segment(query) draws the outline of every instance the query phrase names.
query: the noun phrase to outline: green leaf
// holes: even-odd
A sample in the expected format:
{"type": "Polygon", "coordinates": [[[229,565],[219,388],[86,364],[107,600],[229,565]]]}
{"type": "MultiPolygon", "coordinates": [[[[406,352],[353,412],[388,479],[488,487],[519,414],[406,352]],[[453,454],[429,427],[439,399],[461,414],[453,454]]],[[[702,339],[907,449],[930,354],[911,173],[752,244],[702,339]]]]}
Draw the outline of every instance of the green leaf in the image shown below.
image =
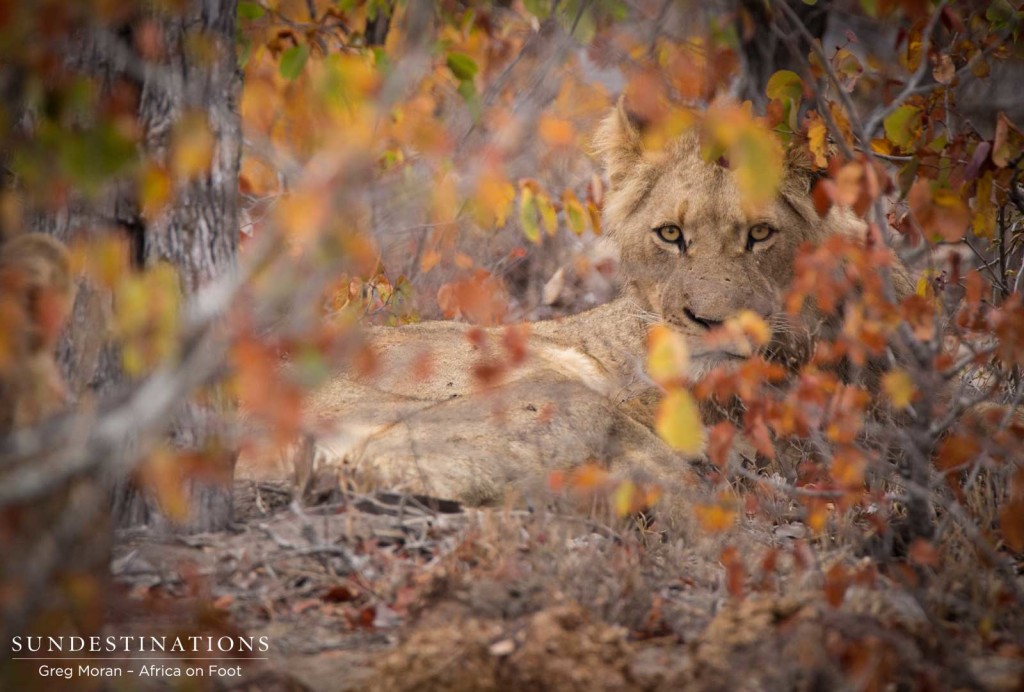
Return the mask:
{"type": "Polygon", "coordinates": [[[788,100],[796,104],[800,103],[803,93],[803,84],[801,79],[795,72],[788,70],[781,70],[774,73],[769,79],[766,88],[766,94],[770,100],[777,100],[783,102],[788,100]]]}
{"type": "Polygon", "coordinates": [[[308,59],[310,50],[308,44],[303,44],[286,49],[281,57],[279,67],[279,73],[284,79],[291,80],[295,79],[302,71],[308,59]]]}
{"type": "Polygon", "coordinates": [[[535,16],[538,20],[542,21],[546,19],[550,16],[552,3],[551,0],[524,0],[524,7],[531,15],[535,16]]]}
{"type": "Polygon", "coordinates": [[[572,231],[578,236],[584,232],[586,225],[586,221],[584,209],[575,194],[570,189],[566,189],[563,193],[562,200],[563,208],[567,224],[572,231]]]}
{"type": "Polygon", "coordinates": [[[467,80],[460,82],[457,92],[462,96],[469,110],[471,116],[476,120],[482,115],[482,108],[479,97],[473,81],[467,80]]]}
{"type": "Polygon", "coordinates": [[[265,14],[265,9],[260,5],[255,2],[245,0],[241,0],[238,5],[237,12],[238,18],[244,20],[256,20],[262,18],[265,14]]]}
{"type": "Polygon", "coordinates": [[[595,9],[588,6],[589,3],[582,6],[578,0],[568,0],[558,5],[557,21],[563,30],[582,45],[590,45],[596,33],[596,27],[595,9]]]}
{"type": "Polygon", "coordinates": [[[456,78],[462,81],[472,80],[478,71],[478,67],[474,60],[469,56],[463,53],[455,52],[450,52],[447,57],[447,65],[456,78]]]}
{"type": "Polygon", "coordinates": [[[1014,18],[1016,13],[1012,5],[1006,0],[994,0],[987,9],[985,15],[986,19],[994,25],[999,27],[1004,26],[1014,18]]]}
{"type": "Polygon", "coordinates": [[[527,187],[523,187],[521,191],[520,206],[520,221],[524,235],[527,239],[536,244],[540,244],[541,238],[538,216],[538,209],[536,199],[532,190],[527,187]]]}
{"type": "Polygon", "coordinates": [[[884,128],[886,136],[891,142],[903,149],[912,147],[917,138],[920,128],[921,109],[913,106],[904,105],[899,107],[884,119],[884,128]]]}
{"type": "Polygon", "coordinates": [[[239,35],[237,40],[238,48],[238,63],[240,68],[245,68],[252,53],[252,42],[247,36],[239,35]]]}

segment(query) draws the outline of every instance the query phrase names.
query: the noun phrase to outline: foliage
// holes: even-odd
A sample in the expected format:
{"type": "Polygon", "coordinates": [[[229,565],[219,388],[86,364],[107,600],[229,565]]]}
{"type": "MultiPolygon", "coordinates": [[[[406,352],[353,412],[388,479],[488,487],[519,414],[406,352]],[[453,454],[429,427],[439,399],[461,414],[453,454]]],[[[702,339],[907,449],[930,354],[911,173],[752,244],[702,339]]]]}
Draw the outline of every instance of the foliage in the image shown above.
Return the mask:
{"type": "MultiPolygon", "coordinates": [[[[652,426],[672,448],[701,459],[710,488],[689,517],[723,542],[722,561],[734,598],[745,594],[747,574],[735,547],[737,527],[794,519],[819,546],[841,545],[893,568],[887,577],[907,586],[930,580],[968,601],[975,596],[954,568],[981,563],[997,585],[971,613],[970,627],[1020,628],[1019,612],[996,612],[1004,600],[1020,606],[1019,562],[1024,546],[1024,467],[1019,452],[1024,426],[1017,409],[1024,401],[1024,194],[1019,180],[1024,159],[1020,114],[978,109],[970,86],[1019,62],[1021,10],[1009,2],[861,0],[858,19],[895,27],[895,44],[847,31],[844,40],[797,42],[806,30],[791,3],[765,2],[770,26],[760,26],[745,8],[668,24],[662,3],[518,1],[459,3],[244,0],[238,3],[237,55],[245,77],[240,107],[244,146],[238,183],[244,282],[222,326],[230,341],[223,381],[268,434],[234,441],[277,448],[302,434],[301,397],[339,367],[373,370],[373,356],[360,341],[360,325],[402,325],[440,316],[490,326],[552,316],[563,286],[550,301],[541,297],[557,272],[570,268],[582,286],[605,275],[595,257],[605,185],[589,155],[589,136],[619,90],[643,126],[643,147],[655,152],[686,132],[698,136],[704,158],[734,170],[749,213],[775,198],[794,160],[811,167],[817,213],[848,206],[865,224],[864,238],[836,238],[801,251],[784,305],[793,320],[814,310],[827,326],[806,362],[793,366],[772,359],[771,324],[743,312],[708,337],[740,346],[751,358],[691,381],[686,343],[666,325],[651,328],[646,373],[662,395],[652,426]],[[792,58],[759,85],[765,111],[729,98],[730,86],[743,72],[742,48],[762,32],[775,32],[792,58]],[[915,292],[902,300],[893,289],[905,264],[915,292]],[[736,415],[710,423],[700,412],[717,405],[736,415]]],[[[136,220],[150,223],[179,203],[188,184],[205,181],[224,145],[203,113],[188,113],[171,126],[157,155],[143,148],[137,82],[83,75],[53,56],[66,28],[125,37],[118,45],[153,70],[171,65],[158,28],[160,16],[180,11],[179,2],[96,2],[16,4],[0,12],[0,38],[10,93],[0,126],[7,173],[0,208],[4,233],[28,228],[38,216],[96,204],[115,189],[132,189],[136,220]],[[41,36],[39,46],[19,46],[24,35],[41,36]]],[[[137,379],[180,361],[193,334],[172,266],[140,266],[119,220],[92,215],[87,228],[73,229],[76,269],[112,297],[103,337],[117,342],[124,371],[137,379]]],[[[553,490],[607,502],[609,522],[628,520],[658,504],[661,490],[589,465],[548,479],[553,490]]],[[[171,451],[158,451],[140,474],[176,516],[183,501],[171,451]]],[[[823,578],[823,594],[837,606],[854,577],[837,567],[823,578]]],[[[510,364],[529,349],[529,337],[510,329],[502,346],[510,364]]],[[[953,620],[955,607],[939,602],[942,617],[953,620]]],[[[804,542],[785,549],[799,562],[804,542]]],[[[200,36],[189,51],[209,49],[200,36]]],[[[479,372],[482,386],[497,375],[479,372]]]]}

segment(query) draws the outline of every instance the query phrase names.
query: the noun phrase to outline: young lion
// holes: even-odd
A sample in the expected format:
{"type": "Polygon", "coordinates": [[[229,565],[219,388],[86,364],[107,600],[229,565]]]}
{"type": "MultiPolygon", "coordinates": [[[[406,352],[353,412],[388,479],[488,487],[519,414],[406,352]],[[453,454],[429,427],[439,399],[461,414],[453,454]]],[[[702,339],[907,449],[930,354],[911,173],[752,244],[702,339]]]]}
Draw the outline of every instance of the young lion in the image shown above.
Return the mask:
{"type": "MultiPolygon", "coordinates": [[[[368,338],[379,359],[378,375],[364,378],[344,373],[312,396],[308,407],[317,431],[312,457],[318,465],[345,465],[411,491],[478,504],[496,502],[509,488],[528,488],[547,472],[595,460],[607,463],[613,472],[670,481],[686,474],[687,460],[675,453],[650,429],[657,392],[645,373],[647,329],[652,322],[664,322],[689,341],[694,377],[718,364],[745,357],[727,347],[709,348],[701,337],[741,310],[750,310],[780,326],[781,298],[792,279],[795,252],[806,241],[819,241],[829,234],[861,232],[863,225],[848,212],[833,209],[824,219],[816,213],[810,197],[811,173],[791,164],[775,200],[754,217],[744,213],[734,172],[702,159],[695,136],[684,137],[656,156],[643,151],[640,134],[620,104],[600,127],[595,143],[610,180],[604,211],[605,226],[620,252],[625,288],[619,299],[577,316],[504,329],[474,329],[464,324],[441,322],[369,330],[368,338]],[[482,387],[478,374],[496,371],[496,363],[513,362],[482,387]],[[415,363],[430,360],[423,377],[412,376],[415,363]],[[523,328],[530,332],[523,353],[516,347],[523,328]]],[[[777,355],[796,348],[792,328],[780,329],[773,347],[777,355]]],[[[901,274],[899,292],[910,290],[901,274]]]]}

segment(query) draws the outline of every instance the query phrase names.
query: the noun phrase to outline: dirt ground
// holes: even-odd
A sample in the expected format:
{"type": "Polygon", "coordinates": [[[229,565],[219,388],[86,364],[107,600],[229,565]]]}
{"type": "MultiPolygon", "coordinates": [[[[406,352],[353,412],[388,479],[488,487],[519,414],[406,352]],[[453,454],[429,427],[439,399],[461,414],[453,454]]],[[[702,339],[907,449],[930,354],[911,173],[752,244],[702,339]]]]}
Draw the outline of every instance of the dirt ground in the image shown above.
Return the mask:
{"type": "Polygon", "coordinates": [[[171,538],[136,532],[119,535],[113,567],[119,597],[111,608],[111,632],[233,634],[269,637],[267,659],[244,662],[241,677],[141,682],[111,689],[332,690],[659,690],[1024,689],[1023,645],[991,622],[987,632],[963,625],[952,610],[940,612],[924,582],[908,580],[906,565],[879,566],[826,541],[810,539],[800,523],[764,525],[747,518],[725,535],[708,536],[693,526],[662,527],[604,521],[571,509],[501,508],[471,511],[450,503],[384,493],[362,495],[334,493],[304,507],[293,501],[286,481],[242,481],[237,484],[236,525],[228,532],[171,538]]]}

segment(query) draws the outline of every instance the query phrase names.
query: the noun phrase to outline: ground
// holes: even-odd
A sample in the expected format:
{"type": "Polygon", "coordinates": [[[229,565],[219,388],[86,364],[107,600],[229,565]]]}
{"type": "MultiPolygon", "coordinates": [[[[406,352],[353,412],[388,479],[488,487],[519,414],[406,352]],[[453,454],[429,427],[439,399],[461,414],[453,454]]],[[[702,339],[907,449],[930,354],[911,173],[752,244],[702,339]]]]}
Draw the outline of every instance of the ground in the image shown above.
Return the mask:
{"type": "Polygon", "coordinates": [[[811,539],[801,523],[766,524],[748,516],[725,535],[708,535],[694,526],[640,526],[635,520],[607,521],[576,509],[499,508],[478,510],[392,494],[329,494],[304,507],[293,501],[286,481],[242,481],[237,484],[236,524],[231,531],[180,538],[161,537],[138,531],[119,535],[113,566],[119,596],[111,611],[116,631],[267,635],[271,644],[268,660],[245,663],[242,678],[199,681],[200,688],[263,690],[449,690],[526,689],[587,690],[1020,689],[1024,674],[1020,643],[937,619],[928,593],[908,582],[906,565],[880,566],[823,539],[811,539]]]}

